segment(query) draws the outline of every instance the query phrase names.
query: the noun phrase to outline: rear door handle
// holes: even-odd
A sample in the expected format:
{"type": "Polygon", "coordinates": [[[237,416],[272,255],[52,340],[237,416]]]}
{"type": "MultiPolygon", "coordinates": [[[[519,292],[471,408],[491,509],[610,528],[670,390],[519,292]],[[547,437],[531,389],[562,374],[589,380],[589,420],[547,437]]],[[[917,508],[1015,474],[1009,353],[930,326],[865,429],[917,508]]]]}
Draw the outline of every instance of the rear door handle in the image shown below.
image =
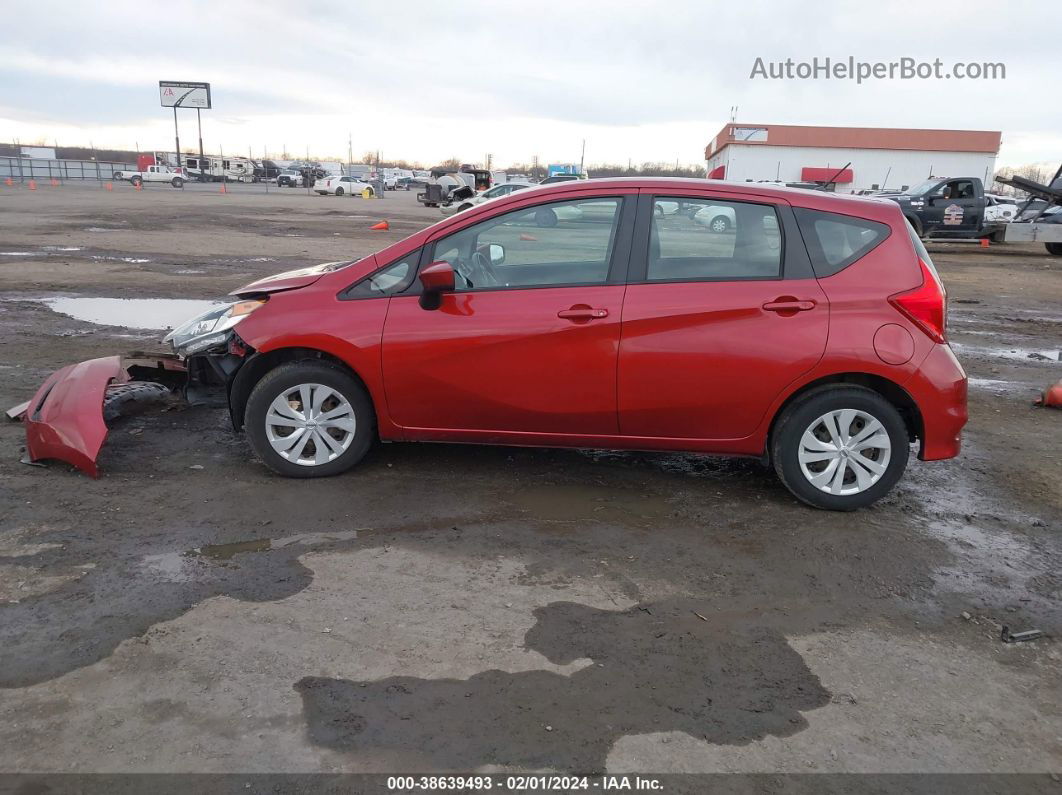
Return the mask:
{"type": "Polygon", "coordinates": [[[566,310],[562,310],[557,313],[558,318],[577,320],[585,320],[603,318],[608,316],[608,310],[604,308],[594,308],[582,306],[576,306],[566,310]]]}
{"type": "Polygon", "coordinates": [[[816,301],[807,300],[785,299],[779,299],[774,301],[765,303],[762,306],[763,310],[777,312],[795,312],[812,310],[816,305],[816,301]]]}

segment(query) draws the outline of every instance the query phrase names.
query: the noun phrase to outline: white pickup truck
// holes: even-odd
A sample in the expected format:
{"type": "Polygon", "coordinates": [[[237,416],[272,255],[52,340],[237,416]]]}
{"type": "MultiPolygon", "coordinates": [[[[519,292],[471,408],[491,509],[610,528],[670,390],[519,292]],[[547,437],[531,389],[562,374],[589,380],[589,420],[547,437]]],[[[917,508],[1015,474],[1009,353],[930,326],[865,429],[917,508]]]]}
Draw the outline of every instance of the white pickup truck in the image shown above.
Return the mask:
{"type": "Polygon", "coordinates": [[[171,168],[167,166],[151,165],[144,171],[114,171],[112,179],[116,181],[129,181],[133,186],[138,186],[146,182],[166,182],[177,188],[182,188],[188,176],[183,168],[171,168]]]}

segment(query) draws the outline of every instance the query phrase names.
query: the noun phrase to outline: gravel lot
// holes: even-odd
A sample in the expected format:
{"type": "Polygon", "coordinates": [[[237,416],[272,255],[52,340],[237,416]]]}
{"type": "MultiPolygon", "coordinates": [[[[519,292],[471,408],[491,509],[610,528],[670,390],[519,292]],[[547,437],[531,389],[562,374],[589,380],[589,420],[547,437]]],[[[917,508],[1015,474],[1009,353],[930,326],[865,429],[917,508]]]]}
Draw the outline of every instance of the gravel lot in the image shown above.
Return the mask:
{"type": "MultiPolygon", "coordinates": [[[[1062,260],[1034,247],[952,245],[930,248],[950,292],[952,340],[971,377],[971,420],[957,461],[912,464],[896,492],[869,510],[839,515],[804,508],[759,463],[688,456],[401,444],[380,446],[358,469],[334,479],[291,482],[271,475],[231,431],[224,410],[175,408],[124,419],[112,431],[96,482],[57,463],[41,468],[19,464],[23,431],[11,422],[0,427],[0,771],[213,772],[560,770],[627,772],[1045,772],[1062,770],[1060,517],[1062,513],[1062,413],[1031,406],[1037,393],[1062,376],[1062,260]],[[1003,645],[1002,624],[1049,633],[1034,643],[1003,645]]],[[[0,404],[6,408],[29,398],[48,373],[67,363],[154,345],[158,332],[77,321],[34,299],[58,296],[211,299],[266,273],[369,253],[440,218],[403,191],[373,201],[236,185],[228,190],[71,186],[0,189],[0,404]],[[367,230],[385,217],[391,232],[367,230]]]]}

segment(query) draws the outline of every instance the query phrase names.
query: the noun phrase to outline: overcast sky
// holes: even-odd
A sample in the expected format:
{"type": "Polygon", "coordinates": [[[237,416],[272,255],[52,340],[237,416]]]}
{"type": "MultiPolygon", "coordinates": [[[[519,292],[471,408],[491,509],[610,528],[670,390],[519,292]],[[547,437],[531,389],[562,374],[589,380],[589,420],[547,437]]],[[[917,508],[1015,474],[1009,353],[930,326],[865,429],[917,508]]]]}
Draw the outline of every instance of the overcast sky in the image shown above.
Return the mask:
{"type": "MultiPolygon", "coordinates": [[[[232,0],[206,2],[106,0],[101,3],[7,0],[0,29],[0,139],[150,150],[173,148],[173,112],[159,106],[158,79],[212,83],[214,109],[202,113],[207,152],[305,155],[345,158],[350,134],[355,158],[378,148],[385,158],[480,161],[491,151],[496,166],[518,161],[577,162],[585,138],[587,162],[662,161],[703,164],[703,149],[738,105],[738,122],[1002,130],[1001,166],[1062,159],[1062,106],[1059,101],[1062,3],[1047,0],[938,2],[765,2],[537,0],[531,3],[400,0],[396,2],[232,0]],[[769,81],[749,78],[755,61],[809,60],[814,57],[889,62],[907,56],[921,61],[1004,62],[1006,80],[769,81]]],[[[179,111],[182,148],[196,144],[195,112],[179,111]]]]}

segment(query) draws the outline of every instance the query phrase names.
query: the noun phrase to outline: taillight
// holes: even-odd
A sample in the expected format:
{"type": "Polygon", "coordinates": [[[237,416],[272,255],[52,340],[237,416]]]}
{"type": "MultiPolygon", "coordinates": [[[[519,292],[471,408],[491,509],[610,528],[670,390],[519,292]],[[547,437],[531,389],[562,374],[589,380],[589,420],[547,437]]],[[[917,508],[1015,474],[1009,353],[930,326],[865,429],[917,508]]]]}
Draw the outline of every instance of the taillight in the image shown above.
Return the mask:
{"type": "Polygon", "coordinates": [[[917,288],[890,296],[888,300],[897,309],[913,322],[935,342],[946,343],[947,298],[945,289],[934,272],[919,258],[919,264],[923,278],[922,284],[917,288]]]}

